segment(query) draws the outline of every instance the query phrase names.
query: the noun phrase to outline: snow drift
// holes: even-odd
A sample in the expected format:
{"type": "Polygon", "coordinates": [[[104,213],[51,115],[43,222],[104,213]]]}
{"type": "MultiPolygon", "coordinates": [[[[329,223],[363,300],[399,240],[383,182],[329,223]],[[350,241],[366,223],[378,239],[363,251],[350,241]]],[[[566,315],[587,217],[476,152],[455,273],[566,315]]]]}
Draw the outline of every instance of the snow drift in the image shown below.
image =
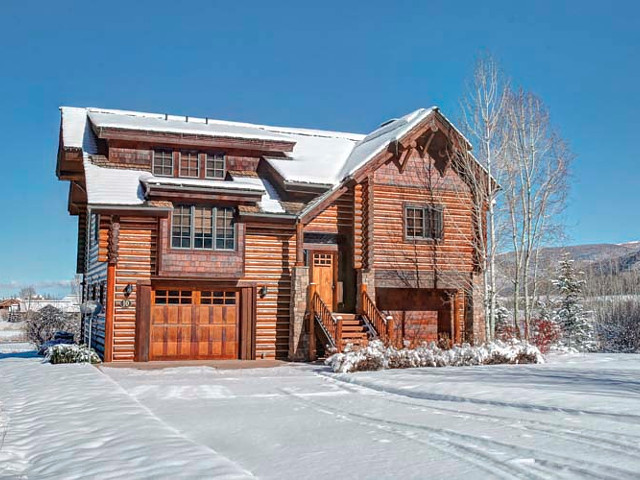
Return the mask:
{"type": "Polygon", "coordinates": [[[496,341],[480,346],[473,346],[465,344],[446,350],[441,349],[433,343],[424,344],[414,349],[387,347],[379,340],[373,341],[365,349],[346,351],[342,353],[337,353],[328,358],[325,363],[331,367],[334,372],[345,373],[361,371],[425,367],[466,366],[500,364],[519,364],[544,363],[544,359],[538,348],[528,343],[514,339],[506,342],[496,341]]]}

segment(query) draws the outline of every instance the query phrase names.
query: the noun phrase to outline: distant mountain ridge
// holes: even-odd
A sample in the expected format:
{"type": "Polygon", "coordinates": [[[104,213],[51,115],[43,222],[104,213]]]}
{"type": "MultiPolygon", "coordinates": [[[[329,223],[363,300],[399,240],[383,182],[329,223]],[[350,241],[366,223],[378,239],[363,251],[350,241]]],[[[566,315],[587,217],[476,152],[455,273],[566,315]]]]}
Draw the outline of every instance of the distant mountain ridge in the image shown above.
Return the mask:
{"type": "MultiPolygon", "coordinates": [[[[557,247],[549,247],[541,249],[540,254],[540,259],[542,265],[556,263],[566,254],[584,267],[588,266],[597,270],[601,268],[608,271],[613,270],[620,272],[640,270],[640,241],[633,241],[617,244],[602,243],[600,244],[585,244],[557,247]]],[[[499,256],[499,261],[509,262],[513,257],[513,253],[509,252],[499,256]]]]}

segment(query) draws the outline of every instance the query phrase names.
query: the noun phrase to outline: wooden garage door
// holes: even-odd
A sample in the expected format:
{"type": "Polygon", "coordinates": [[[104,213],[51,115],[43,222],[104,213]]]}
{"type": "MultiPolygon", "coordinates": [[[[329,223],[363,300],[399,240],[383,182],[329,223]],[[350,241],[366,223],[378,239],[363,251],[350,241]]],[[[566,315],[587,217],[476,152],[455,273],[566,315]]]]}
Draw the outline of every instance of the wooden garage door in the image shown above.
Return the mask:
{"type": "Polygon", "coordinates": [[[156,289],[152,295],[149,360],[202,359],[237,359],[239,355],[239,335],[238,292],[231,290],[202,290],[156,289]]]}

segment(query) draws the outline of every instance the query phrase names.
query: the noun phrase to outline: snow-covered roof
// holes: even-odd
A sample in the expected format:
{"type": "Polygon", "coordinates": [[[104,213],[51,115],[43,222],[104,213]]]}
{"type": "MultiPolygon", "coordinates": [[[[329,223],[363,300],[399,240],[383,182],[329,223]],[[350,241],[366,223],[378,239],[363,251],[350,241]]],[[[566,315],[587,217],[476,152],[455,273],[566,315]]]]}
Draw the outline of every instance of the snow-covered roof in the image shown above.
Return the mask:
{"type": "Polygon", "coordinates": [[[285,158],[267,157],[266,161],[279,173],[286,182],[329,185],[334,186],[386,148],[392,142],[398,140],[430,114],[434,108],[416,110],[375,130],[366,136],[361,134],[274,126],[151,113],[91,108],[62,107],[63,139],[65,147],[84,148],[86,153],[95,153],[95,138],[87,119],[96,127],[107,127],[175,133],[189,133],[205,135],[281,141],[295,143],[293,150],[285,158]]]}
{"type": "Polygon", "coordinates": [[[233,179],[235,180],[250,183],[264,190],[264,193],[258,203],[258,205],[263,212],[270,213],[285,213],[285,210],[280,202],[281,200],[276,189],[268,180],[257,177],[237,177],[233,179]]]}
{"type": "Polygon", "coordinates": [[[89,123],[86,108],[68,107],[60,107],[60,111],[61,109],[63,144],[65,148],[75,148],[82,149],[85,153],[92,154],[97,153],[97,149],[95,136],[92,131],[89,123]]]}
{"type": "Polygon", "coordinates": [[[202,135],[216,137],[223,137],[288,142],[292,140],[286,136],[271,132],[254,125],[190,117],[181,117],[158,114],[87,108],[87,113],[93,125],[99,128],[113,128],[133,130],[202,135]]]}
{"type": "Polygon", "coordinates": [[[367,135],[331,131],[273,126],[150,113],[92,108],[61,107],[63,133],[62,137],[63,145],[69,148],[82,148],[85,156],[88,204],[123,205],[142,205],[145,201],[145,187],[152,185],[192,186],[215,189],[246,190],[263,192],[259,207],[263,212],[280,213],[285,211],[275,188],[264,178],[235,177],[230,180],[209,180],[165,177],[157,177],[146,171],[108,168],[96,165],[89,160],[90,155],[97,153],[96,138],[91,126],[154,131],[281,141],[293,143],[293,150],[281,157],[275,156],[263,157],[287,183],[304,183],[326,186],[329,190],[315,200],[320,200],[393,143],[400,140],[435,111],[436,107],[416,110],[402,117],[384,124],[367,135]]]}
{"type": "Polygon", "coordinates": [[[380,127],[369,134],[356,144],[340,171],[338,180],[342,180],[346,177],[352,174],[374,157],[386,149],[391,143],[399,140],[408,133],[432,113],[435,107],[427,109],[419,109],[400,118],[392,121],[380,127]]]}
{"type": "Polygon", "coordinates": [[[196,187],[216,189],[246,190],[262,192],[266,189],[261,185],[249,181],[245,178],[226,180],[197,179],[166,177],[162,177],[150,175],[140,179],[143,184],[147,185],[192,187],[196,187]]]}
{"type": "Polygon", "coordinates": [[[151,173],[146,171],[110,168],[101,167],[93,164],[86,156],[84,162],[85,175],[87,194],[88,205],[142,205],[145,201],[145,193],[141,180],[148,178],[153,177],[151,173]]]}

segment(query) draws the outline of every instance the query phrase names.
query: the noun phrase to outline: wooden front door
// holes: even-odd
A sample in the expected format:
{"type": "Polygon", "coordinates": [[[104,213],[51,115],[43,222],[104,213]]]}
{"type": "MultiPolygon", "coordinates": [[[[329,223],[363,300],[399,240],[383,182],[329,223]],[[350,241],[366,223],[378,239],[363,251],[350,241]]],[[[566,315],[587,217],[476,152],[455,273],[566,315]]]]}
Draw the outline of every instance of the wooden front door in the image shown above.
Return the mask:
{"type": "Polygon", "coordinates": [[[153,292],[151,313],[149,360],[204,359],[237,359],[239,355],[239,333],[238,292],[231,290],[198,290],[158,289],[153,292]]]}
{"type": "Polygon", "coordinates": [[[312,255],[312,282],[316,284],[316,290],[323,301],[331,310],[335,310],[335,297],[337,270],[336,254],[328,252],[314,252],[312,255]]]}

